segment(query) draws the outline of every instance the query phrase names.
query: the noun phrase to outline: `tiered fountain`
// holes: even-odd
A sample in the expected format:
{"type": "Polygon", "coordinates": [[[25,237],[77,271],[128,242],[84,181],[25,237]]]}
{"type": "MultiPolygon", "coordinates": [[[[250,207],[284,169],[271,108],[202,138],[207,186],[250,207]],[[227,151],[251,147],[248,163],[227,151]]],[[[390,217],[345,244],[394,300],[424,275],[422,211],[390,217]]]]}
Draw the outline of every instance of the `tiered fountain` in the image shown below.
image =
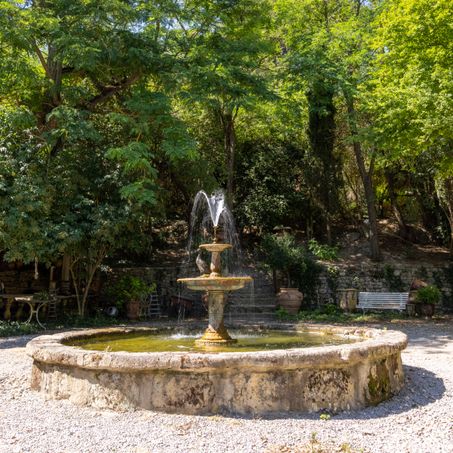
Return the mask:
{"type": "MultiPolygon", "coordinates": [[[[201,191],[197,195],[192,213],[192,219],[194,218],[198,209],[198,202],[206,200],[209,209],[210,219],[213,225],[213,242],[209,244],[200,244],[199,250],[205,250],[211,253],[210,273],[202,273],[201,276],[193,278],[179,278],[178,282],[183,283],[190,289],[198,291],[203,291],[207,293],[207,297],[209,324],[201,339],[196,340],[197,344],[210,346],[230,344],[238,341],[230,336],[224,325],[224,309],[226,301],[226,292],[238,290],[244,287],[247,282],[251,282],[252,278],[247,276],[233,277],[224,277],[221,273],[221,253],[226,250],[232,248],[232,245],[228,243],[219,243],[217,236],[220,218],[223,214],[227,214],[227,220],[231,218],[230,214],[226,207],[223,194],[218,192],[209,198],[205,192],[201,191]]],[[[203,266],[199,269],[203,272],[203,266]]],[[[229,225],[230,231],[233,226],[229,225]]]]}
{"type": "Polygon", "coordinates": [[[345,410],[376,404],[398,392],[404,381],[400,351],[406,347],[407,337],[400,332],[342,326],[268,325],[266,330],[251,326],[242,326],[243,331],[236,331],[237,343],[226,331],[223,321],[226,292],[242,288],[252,278],[221,276],[221,253],[232,249],[231,229],[224,227],[225,244],[218,240],[216,232],[220,217],[231,220],[220,195],[209,197],[203,192],[197,196],[197,206],[206,199],[210,213],[205,227],[214,228],[213,243],[200,245],[200,249],[211,253],[210,270],[203,262],[199,263],[202,276],[179,279],[190,289],[208,292],[209,325],[201,339],[194,341],[199,335],[198,330],[180,331],[174,326],[126,327],[68,332],[34,338],[26,347],[33,360],[31,386],[49,398],[66,398],[78,404],[119,410],[138,408],[189,414],[213,414],[223,412],[258,414],[287,411],[345,410]]]}

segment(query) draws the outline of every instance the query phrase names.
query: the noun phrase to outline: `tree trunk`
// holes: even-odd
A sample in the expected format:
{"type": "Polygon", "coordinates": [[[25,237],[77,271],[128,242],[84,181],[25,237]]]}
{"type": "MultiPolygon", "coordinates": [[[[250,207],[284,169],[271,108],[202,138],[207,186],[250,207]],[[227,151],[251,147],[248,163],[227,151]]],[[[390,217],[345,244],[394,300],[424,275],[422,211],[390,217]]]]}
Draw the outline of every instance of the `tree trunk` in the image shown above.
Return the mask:
{"type": "Polygon", "coordinates": [[[69,294],[70,290],[70,281],[71,275],[70,277],[71,256],[67,253],[63,255],[62,267],[61,272],[61,281],[60,285],[61,291],[64,294],[69,294]]]}
{"type": "Polygon", "coordinates": [[[453,258],[453,177],[449,178],[440,178],[436,180],[436,190],[439,201],[443,209],[448,220],[449,225],[450,229],[450,241],[449,248],[451,257],[453,258]]]}
{"type": "Polygon", "coordinates": [[[307,93],[307,97],[309,105],[309,115],[308,134],[310,141],[312,158],[318,164],[310,167],[309,176],[310,184],[316,188],[316,198],[324,214],[324,219],[327,244],[332,245],[332,225],[333,217],[339,206],[339,198],[338,193],[340,185],[340,163],[334,154],[335,134],[336,127],[334,98],[335,90],[326,81],[321,79],[313,82],[307,93]]]}
{"type": "Polygon", "coordinates": [[[358,137],[358,133],[356,119],[356,114],[353,99],[346,96],[346,100],[348,113],[348,119],[350,131],[353,141],[353,149],[361,178],[364,188],[368,214],[369,224],[369,234],[371,258],[376,261],[381,259],[381,255],[380,251],[375,200],[375,196],[371,176],[371,171],[367,172],[361,146],[358,137]]]}
{"type": "Polygon", "coordinates": [[[234,201],[233,197],[234,191],[234,177],[235,161],[236,141],[236,137],[234,125],[235,116],[232,112],[228,112],[221,115],[222,121],[224,137],[224,149],[226,158],[227,176],[227,198],[230,209],[232,209],[234,201]]]}
{"type": "Polygon", "coordinates": [[[410,184],[420,209],[420,214],[423,227],[428,231],[431,239],[440,245],[444,241],[439,228],[442,224],[442,210],[443,208],[441,200],[439,198],[440,194],[437,186],[437,182],[430,176],[422,177],[412,174],[410,184]]]}
{"type": "Polygon", "coordinates": [[[398,224],[400,232],[403,238],[407,239],[408,235],[407,226],[401,211],[398,206],[396,193],[395,191],[394,176],[390,169],[385,169],[385,175],[387,182],[389,196],[393,212],[398,224]]]}
{"type": "Polygon", "coordinates": [[[55,46],[49,42],[48,47],[48,51],[47,66],[48,74],[52,80],[53,84],[50,88],[50,95],[54,107],[61,105],[61,93],[62,71],[62,65],[61,61],[56,60],[56,55],[57,51],[55,46]]]}

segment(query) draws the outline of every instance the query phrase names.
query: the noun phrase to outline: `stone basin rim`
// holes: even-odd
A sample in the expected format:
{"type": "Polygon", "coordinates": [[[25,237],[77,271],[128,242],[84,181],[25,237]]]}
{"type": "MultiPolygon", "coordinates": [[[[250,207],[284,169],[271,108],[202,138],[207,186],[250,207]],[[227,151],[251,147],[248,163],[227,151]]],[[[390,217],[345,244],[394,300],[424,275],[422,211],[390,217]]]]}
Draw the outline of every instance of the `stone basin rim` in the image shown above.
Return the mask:
{"type": "MultiPolygon", "coordinates": [[[[203,353],[197,352],[128,352],[122,351],[114,352],[85,350],[64,343],[68,341],[102,335],[123,333],[146,332],[154,333],[170,329],[158,327],[121,327],[79,330],[40,336],[28,342],[26,350],[28,355],[38,362],[81,368],[126,372],[132,370],[149,371],[170,370],[191,372],[213,370],[226,367],[230,368],[267,369],[281,366],[289,369],[308,368],[314,365],[330,367],[346,365],[399,352],[407,346],[407,337],[403,332],[371,328],[345,327],[326,325],[280,326],[281,331],[320,332],[364,339],[355,343],[288,349],[277,349],[268,351],[203,353]]],[[[269,324],[265,330],[275,329],[276,325],[269,324]]],[[[242,328],[250,328],[254,326],[243,324],[242,328]]]]}

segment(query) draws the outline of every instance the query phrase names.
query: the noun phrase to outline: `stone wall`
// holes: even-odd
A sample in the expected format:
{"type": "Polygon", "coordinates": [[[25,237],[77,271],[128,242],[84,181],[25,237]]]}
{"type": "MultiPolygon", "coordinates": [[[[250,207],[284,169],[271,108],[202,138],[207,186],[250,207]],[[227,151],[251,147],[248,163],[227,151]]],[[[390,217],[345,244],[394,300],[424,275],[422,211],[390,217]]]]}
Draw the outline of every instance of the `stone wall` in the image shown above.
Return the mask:
{"type": "Polygon", "coordinates": [[[441,289],[443,295],[441,303],[444,309],[453,310],[453,264],[447,264],[443,266],[423,263],[412,265],[397,263],[386,264],[382,263],[371,263],[367,262],[362,264],[324,263],[324,270],[320,277],[318,289],[318,301],[320,305],[330,302],[337,302],[336,291],[340,289],[355,288],[360,291],[383,292],[408,292],[413,279],[418,278],[441,289]]]}
{"type": "MultiPolygon", "coordinates": [[[[205,315],[206,311],[201,301],[201,292],[192,291],[177,283],[177,278],[200,275],[195,267],[185,263],[173,266],[133,267],[118,267],[112,268],[104,274],[102,296],[105,305],[112,301],[108,290],[122,277],[126,275],[136,276],[149,283],[156,282],[160,302],[164,312],[170,311],[170,314],[176,315],[175,311],[180,307],[172,307],[172,299],[181,298],[192,301],[195,313],[191,311],[188,315],[205,315]]],[[[256,315],[263,317],[273,317],[276,309],[276,300],[271,277],[254,269],[246,269],[244,273],[253,277],[253,285],[247,285],[244,289],[230,293],[229,298],[229,303],[226,308],[225,315],[230,320],[237,317],[252,319],[256,315]]]]}
{"type": "Polygon", "coordinates": [[[47,290],[49,285],[49,276],[48,271],[44,272],[39,271],[38,279],[34,279],[34,270],[30,269],[24,270],[9,270],[0,272],[0,282],[3,282],[5,288],[5,292],[10,294],[28,292],[37,292],[47,290]]]}
{"type": "MultiPolygon", "coordinates": [[[[337,289],[355,288],[361,291],[369,291],[384,292],[391,291],[400,292],[409,291],[411,283],[414,278],[420,278],[440,288],[443,294],[442,305],[445,310],[453,310],[453,264],[447,264],[443,266],[420,263],[416,265],[411,265],[399,263],[375,263],[366,262],[358,264],[336,263],[323,263],[324,270],[321,274],[317,288],[317,300],[309,301],[312,306],[321,305],[331,302],[338,302],[337,289]]],[[[164,308],[168,308],[171,302],[171,297],[178,296],[201,304],[201,294],[187,289],[175,282],[179,277],[196,275],[196,269],[184,263],[171,266],[151,267],[121,267],[111,268],[103,277],[103,291],[105,303],[109,301],[108,289],[123,276],[129,274],[137,276],[150,283],[156,282],[159,296],[164,308]]],[[[268,314],[275,311],[275,299],[271,277],[252,269],[248,269],[244,272],[254,278],[254,287],[251,294],[250,287],[231,295],[231,306],[226,308],[226,316],[232,316],[236,314],[250,314],[263,313],[261,305],[266,308],[268,314]]]]}
{"type": "MultiPolygon", "coordinates": [[[[0,272],[0,282],[2,282],[4,286],[6,294],[18,294],[38,292],[47,290],[49,286],[49,274],[48,269],[40,269],[38,279],[35,279],[34,269],[27,269],[5,270],[0,272]]],[[[26,307],[24,308],[24,302],[20,303],[8,304],[6,299],[0,298],[0,320],[6,319],[17,320],[25,320],[28,312],[26,307]]]]}
{"type": "Polygon", "coordinates": [[[109,291],[123,276],[130,275],[137,277],[150,284],[157,283],[157,291],[164,304],[167,304],[172,296],[177,295],[184,289],[177,284],[177,279],[185,275],[184,271],[188,266],[184,264],[180,265],[176,264],[172,266],[155,266],[151,267],[147,266],[139,267],[118,267],[110,268],[108,272],[104,273],[103,277],[102,296],[105,300],[109,298],[109,291]]]}

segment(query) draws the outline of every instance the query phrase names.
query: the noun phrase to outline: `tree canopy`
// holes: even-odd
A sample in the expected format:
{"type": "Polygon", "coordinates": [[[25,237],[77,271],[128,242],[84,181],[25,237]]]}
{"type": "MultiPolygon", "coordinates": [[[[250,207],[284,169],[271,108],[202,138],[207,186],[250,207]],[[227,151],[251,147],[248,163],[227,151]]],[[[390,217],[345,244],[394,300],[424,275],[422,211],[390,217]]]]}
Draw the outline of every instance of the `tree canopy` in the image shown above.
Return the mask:
{"type": "Polygon", "coordinates": [[[282,224],[304,231],[307,240],[313,237],[333,243],[343,224],[365,224],[370,240],[372,257],[379,259],[378,221],[381,216],[396,216],[404,237],[410,224],[421,226],[435,243],[453,246],[452,55],[452,8],[447,0],[300,0],[161,0],[156,2],[115,0],[8,0],[0,2],[0,246],[6,260],[53,262],[64,255],[92,270],[116,250],[148,252],[152,246],[152,225],[187,217],[189,201],[198,190],[225,187],[242,229],[263,234],[282,224]]]}

